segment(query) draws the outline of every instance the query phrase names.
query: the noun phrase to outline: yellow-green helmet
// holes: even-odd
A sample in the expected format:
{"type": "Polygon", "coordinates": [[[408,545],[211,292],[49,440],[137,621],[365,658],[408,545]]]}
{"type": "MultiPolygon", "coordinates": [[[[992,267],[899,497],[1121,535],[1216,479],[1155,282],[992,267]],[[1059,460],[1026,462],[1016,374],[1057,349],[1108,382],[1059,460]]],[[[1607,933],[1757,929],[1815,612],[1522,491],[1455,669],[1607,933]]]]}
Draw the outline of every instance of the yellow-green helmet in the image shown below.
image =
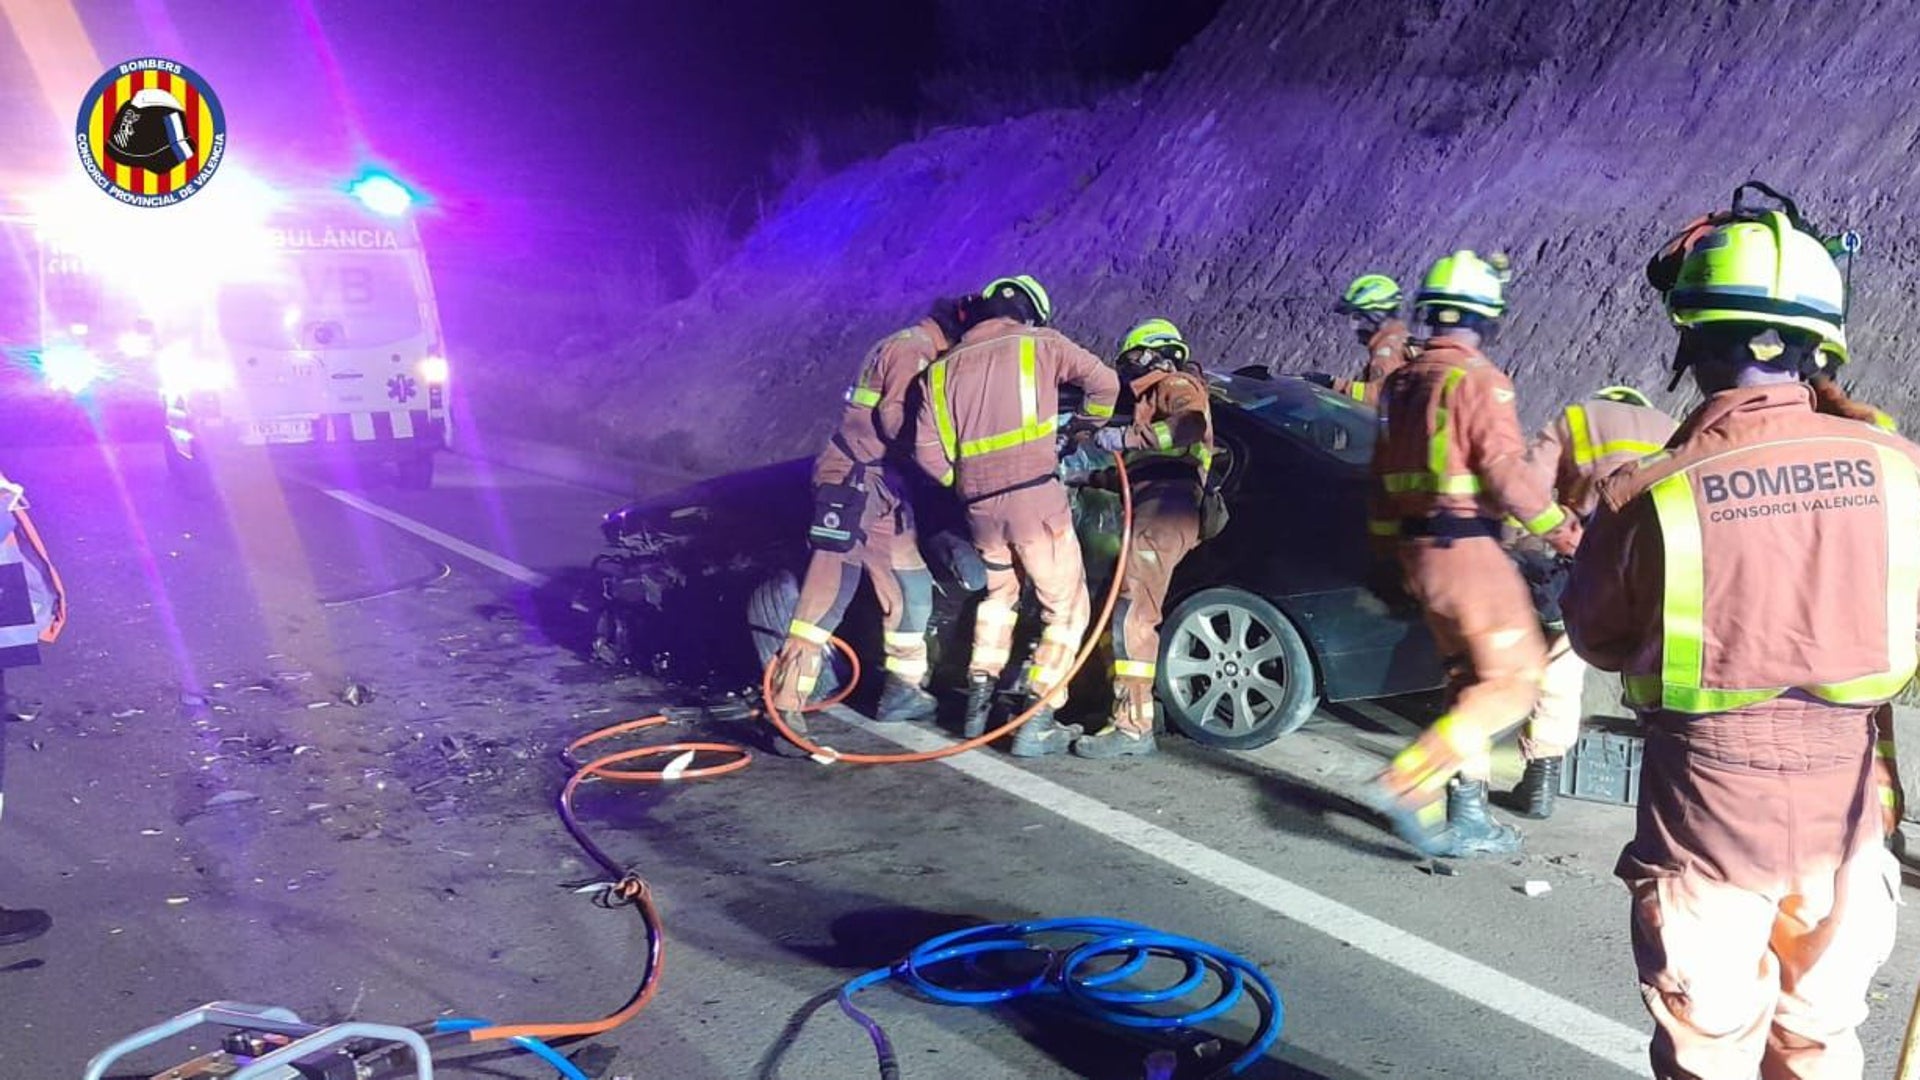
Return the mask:
{"type": "Polygon", "coordinates": [[[1127,332],[1122,341],[1119,352],[1123,355],[1138,348],[1160,351],[1166,350],[1175,353],[1171,358],[1177,362],[1186,360],[1189,355],[1189,348],[1178,328],[1169,320],[1162,318],[1151,318],[1140,323],[1127,332]]]}
{"type": "Polygon", "coordinates": [[[1390,313],[1398,310],[1403,298],[1402,290],[1395,280],[1383,274],[1369,273],[1356,278],[1346,289],[1335,310],[1344,314],[1357,314],[1369,312],[1390,313]]]}
{"type": "Polygon", "coordinates": [[[1415,308],[1424,321],[1439,323],[1458,322],[1457,318],[1448,318],[1448,312],[1465,312],[1490,320],[1502,318],[1506,305],[1504,291],[1505,271],[1498,269],[1473,251],[1462,249],[1440,259],[1429,269],[1415,298],[1415,308]]]}
{"type": "Polygon", "coordinates": [[[1648,397],[1634,387],[1623,385],[1607,386],[1593,393],[1593,398],[1650,408],[1654,407],[1648,397]]]}
{"type": "Polygon", "coordinates": [[[1025,297],[1031,304],[1036,314],[1038,325],[1044,326],[1050,324],[1053,313],[1052,305],[1048,293],[1034,277],[1025,274],[996,278],[983,289],[981,295],[983,299],[1003,298],[1012,299],[1016,294],[1025,297]]]}
{"type": "Polygon", "coordinates": [[[1673,324],[1687,329],[1718,323],[1752,323],[1806,332],[1818,337],[1820,354],[1837,364],[1848,359],[1844,325],[1845,291],[1841,273],[1820,240],[1794,227],[1786,214],[1771,210],[1756,220],[1736,221],[1716,228],[1692,245],[1665,300],[1673,324]]]}

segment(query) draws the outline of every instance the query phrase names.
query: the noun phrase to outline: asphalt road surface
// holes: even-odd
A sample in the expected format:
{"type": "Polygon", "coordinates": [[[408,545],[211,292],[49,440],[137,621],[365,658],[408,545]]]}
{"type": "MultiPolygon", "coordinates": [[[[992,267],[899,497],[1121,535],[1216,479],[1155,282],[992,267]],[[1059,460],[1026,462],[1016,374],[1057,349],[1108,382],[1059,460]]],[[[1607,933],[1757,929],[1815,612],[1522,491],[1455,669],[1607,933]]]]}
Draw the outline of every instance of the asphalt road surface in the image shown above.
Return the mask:
{"type": "MultiPolygon", "coordinates": [[[[581,732],[674,704],[675,733],[755,741],[732,699],[615,676],[583,660],[589,625],[573,603],[611,496],[453,458],[435,491],[409,492],[291,469],[239,468],[217,501],[193,502],[171,490],[152,446],[12,448],[0,468],[26,484],[74,595],[72,626],[41,668],[11,673],[8,685],[37,715],[8,727],[7,815],[0,831],[0,904],[50,908],[58,925],[42,940],[0,950],[0,1078],[69,1078],[112,1039],[217,998],[288,1006],[308,1019],[412,1022],[448,1014],[522,1020],[595,1018],[626,1000],[642,959],[634,920],[563,888],[596,877],[550,809],[565,772],[556,751],[581,732]]],[[[615,858],[630,862],[654,887],[668,930],[663,988],[639,1019],[591,1043],[615,1054],[601,1076],[851,1078],[875,1075],[865,1035],[831,1006],[831,991],[924,938],[975,921],[1104,914],[1210,940],[1260,963],[1284,993],[1284,1039],[1251,1076],[1347,1080],[1376,1077],[1603,1078],[1641,1074],[1646,1024],[1631,972],[1624,893],[1609,872],[1632,821],[1626,808],[1576,803],[1529,831],[1525,855],[1432,874],[1345,798],[1413,729],[1393,710],[1326,712],[1301,732],[1253,754],[1216,753],[1170,736],[1160,757],[1111,765],[1063,758],[1020,764],[994,750],[933,764],[865,769],[756,755],[747,771],[711,781],[585,791],[583,815],[615,858]]],[[[1053,1004],[960,1010],[881,987],[863,999],[889,1029],[907,1078],[1140,1077],[1157,1042],[1086,1022],[1053,1004]]],[[[1889,1075],[1915,983],[1911,919],[1872,996],[1869,1075],[1889,1075]]],[[[553,1077],[553,1069],[496,1047],[485,1058],[437,1062],[441,1076],[553,1077]]],[[[843,748],[925,747],[944,737],[933,729],[846,730],[821,722],[843,748]]],[[[185,1044],[118,1074],[144,1077],[190,1055],[185,1044]]],[[[1230,1045],[1249,1030],[1244,1008],[1213,1030],[1230,1045]]]]}

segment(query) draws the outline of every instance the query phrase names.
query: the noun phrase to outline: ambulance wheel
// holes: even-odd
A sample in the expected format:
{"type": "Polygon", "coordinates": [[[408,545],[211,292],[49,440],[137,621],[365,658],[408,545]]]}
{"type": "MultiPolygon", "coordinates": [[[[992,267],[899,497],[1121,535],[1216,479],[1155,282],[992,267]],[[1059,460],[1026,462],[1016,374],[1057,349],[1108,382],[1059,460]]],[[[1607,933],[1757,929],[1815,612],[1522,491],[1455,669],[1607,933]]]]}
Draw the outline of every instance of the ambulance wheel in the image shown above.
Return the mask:
{"type": "Polygon", "coordinates": [[[168,439],[163,444],[163,451],[169,476],[177,489],[190,498],[204,498],[210,494],[213,486],[210,469],[204,456],[189,458],[182,455],[172,440],[168,439]]]}
{"type": "Polygon", "coordinates": [[[1254,749],[1300,728],[1312,716],[1320,698],[1317,676],[1305,641],[1287,617],[1263,598],[1237,588],[1217,587],[1200,591],[1183,601],[1164,621],[1156,691],[1171,724],[1191,739],[1206,745],[1235,750],[1254,749]]]}
{"type": "Polygon", "coordinates": [[[397,476],[399,485],[404,488],[416,490],[424,490],[432,488],[435,469],[435,457],[430,451],[402,459],[397,462],[397,476]]]}

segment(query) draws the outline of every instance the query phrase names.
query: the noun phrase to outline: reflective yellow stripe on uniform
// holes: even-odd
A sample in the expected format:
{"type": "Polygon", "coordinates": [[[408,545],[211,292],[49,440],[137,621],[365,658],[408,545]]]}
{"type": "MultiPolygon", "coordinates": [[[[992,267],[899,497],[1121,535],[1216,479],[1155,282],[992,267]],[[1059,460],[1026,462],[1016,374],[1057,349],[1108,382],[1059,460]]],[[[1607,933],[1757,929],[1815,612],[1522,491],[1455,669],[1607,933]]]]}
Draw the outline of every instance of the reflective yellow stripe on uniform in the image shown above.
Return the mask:
{"type": "Polygon", "coordinates": [[[1347,390],[1348,395],[1354,400],[1359,401],[1364,401],[1368,383],[1356,380],[1350,383],[1347,390]]]}
{"type": "Polygon", "coordinates": [[[812,623],[797,619],[790,622],[788,632],[789,636],[818,645],[824,645],[828,643],[831,637],[831,632],[812,623]]]}
{"type": "Polygon", "coordinates": [[[1397,537],[1400,533],[1400,527],[1397,520],[1389,520],[1369,519],[1368,524],[1369,534],[1378,537],[1397,537]]]}
{"type": "Polygon", "coordinates": [[[1882,410],[1875,408],[1873,411],[1872,422],[1875,426],[1891,433],[1898,433],[1898,424],[1892,416],[1882,410]]]}
{"type": "Polygon", "coordinates": [[[925,645],[925,637],[923,633],[910,631],[885,631],[884,636],[884,644],[888,649],[903,648],[917,648],[925,645]]]}
{"type": "MultiPolygon", "coordinates": [[[[1650,492],[1661,532],[1664,556],[1662,664],[1659,676],[1629,675],[1624,681],[1629,701],[1643,707],[1656,706],[1691,714],[1721,712],[1772,699],[1792,687],[1720,688],[1705,686],[1705,564],[1701,525],[1690,475],[1682,471],[1655,484],[1650,492]]],[[[1912,612],[1920,602],[1920,550],[1899,541],[1920,529],[1920,478],[1906,455],[1894,449],[1875,446],[1884,480],[1881,488],[1888,530],[1888,579],[1883,617],[1888,647],[1887,668],[1851,679],[1798,687],[1810,695],[1837,704],[1862,704],[1891,698],[1913,677],[1917,658],[1912,612]]]]}
{"type": "Polygon", "coordinates": [[[1555,503],[1539,514],[1522,522],[1526,531],[1535,536],[1544,535],[1559,527],[1567,519],[1563,509],[1555,503]]]}
{"type": "Polygon", "coordinates": [[[1387,492],[1394,494],[1423,493],[1446,495],[1478,495],[1482,489],[1479,478],[1471,473],[1449,473],[1448,468],[1451,447],[1450,404],[1454,392],[1467,373],[1463,368],[1449,368],[1444,377],[1435,414],[1434,430],[1428,441],[1427,472],[1401,472],[1384,474],[1381,481],[1387,492]]]}
{"type": "Polygon", "coordinates": [[[1565,411],[1573,457],[1577,466],[1588,466],[1606,457],[1621,454],[1632,454],[1640,458],[1662,450],[1661,444],[1633,439],[1621,439],[1598,443],[1594,442],[1586,408],[1581,405],[1571,405],[1565,411]]]}
{"type": "Polygon", "coordinates": [[[1171,450],[1175,444],[1171,425],[1165,421],[1157,421],[1149,426],[1154,438],[1156,448],[1160,450],[1171,450]]]}
{"type": "Polygon", "coordinates": [[[1118,659],[1114,663],[1113,671],[1116,677],[1123,678],[1151,679],[1155,677],[1157,669],[1155,662],[1118,659]]]}
{"type": "Polygon", "coordinates": [[[877,407],[881,400],[881,395],[879,391],[860,386],[853,389],[849,395],[849,401],[854,405],[867,408],[877,407]]]}
{"type": "MultiPolygon", "coordinates": [[[[1038,388],[1035,340],[1029,337],[1022,337],[1020,343],[1019,368],[1019,391],[1022,413],[1022,425],[1017,429],[957,444],[957,458],[974,457],[1035,442],[1053,439],[1058,419],[1052,416],[1041,418],[1038,414],[1038,388]]],[[[935,411],[943,446],[948,448],[949,459],[955,459],[952,422],[944,399],[945,377],[944,361],[934,366],[939,376],[930,379],[935,411]]],[[[1089,408],[1089,415],[1097,415],[1089,408]]]]}
{"type": "MultiPolygon", "coordinates": [[[[942,360],[934,363],[928,370],[929,388],[929,400],[934,414],[936,427],[941,446],[948,461],[953,463],[957,458],[957,441],[947,395],[947,361],[942,360]]],[[[951,484],[951,472],[948,473],[942,484],[951,484]]]]}
{"type": "Polygon", "coordinates": [[[1102,419],[1110,419],[1114,414],[1114,405],[1095,402],[1088,402],[1083,407],[1084,413],[1091,418],[1102,419]]]}

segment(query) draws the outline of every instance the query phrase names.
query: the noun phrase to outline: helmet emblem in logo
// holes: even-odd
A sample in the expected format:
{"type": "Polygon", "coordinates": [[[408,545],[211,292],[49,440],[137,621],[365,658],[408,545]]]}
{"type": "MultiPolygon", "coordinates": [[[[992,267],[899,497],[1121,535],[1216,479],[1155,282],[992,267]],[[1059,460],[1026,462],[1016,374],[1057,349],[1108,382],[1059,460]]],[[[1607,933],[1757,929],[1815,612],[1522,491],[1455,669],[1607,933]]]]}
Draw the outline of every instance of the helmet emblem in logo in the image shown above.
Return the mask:
{"type": "Polygon", "coordinates": [[[153,207],[172,205],[194,194],[212,178],[225,152],[225,117],[215,96],[200,75],[175,61],[149,56],[119,64],[102,75],[82,101],[76,122],[76,141],[83,169],[102,191],[130,205],[153,207]]]}

